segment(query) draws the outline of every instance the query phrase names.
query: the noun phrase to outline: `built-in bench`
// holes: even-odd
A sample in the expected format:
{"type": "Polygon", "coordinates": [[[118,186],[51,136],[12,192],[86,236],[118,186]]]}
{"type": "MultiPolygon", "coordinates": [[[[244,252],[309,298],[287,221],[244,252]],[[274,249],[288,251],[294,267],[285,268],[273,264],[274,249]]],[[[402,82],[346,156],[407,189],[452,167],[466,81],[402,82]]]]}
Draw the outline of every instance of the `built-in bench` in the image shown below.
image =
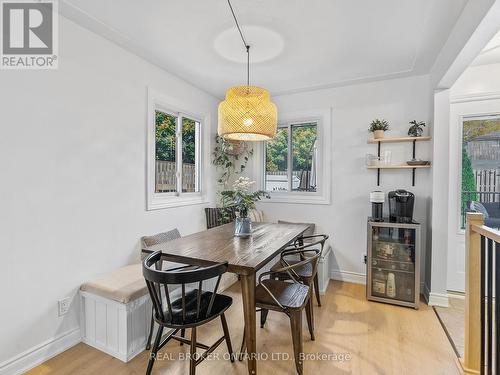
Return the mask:
{"type": "MultiPolygon", "coordinates": [[[[95,280],[85,283],[80,287],[82,340],[85,343],[125,362],[129,361],[145,349],[150,327],[152,303],[142,273],[142,264],[138,263],[115,270],[95,280]]],[[[234,274],[225,274],[219,286],[220,291],[224,290],[237,280],[234,274]]],[[[216,279],[211,279],[203,285],[212,289],[215,285],[216,279]]]]}
{"type": "Polygon", "coordinates": [[[94,347],[125,362],[130,360],[145,349],[147,339],[149,331],[152,305],[142,273],[141,263],[120,268],[93,281],[85,283],[80,287],[81,303],[81,315],[82,341],[89,345],[94,347]]]}

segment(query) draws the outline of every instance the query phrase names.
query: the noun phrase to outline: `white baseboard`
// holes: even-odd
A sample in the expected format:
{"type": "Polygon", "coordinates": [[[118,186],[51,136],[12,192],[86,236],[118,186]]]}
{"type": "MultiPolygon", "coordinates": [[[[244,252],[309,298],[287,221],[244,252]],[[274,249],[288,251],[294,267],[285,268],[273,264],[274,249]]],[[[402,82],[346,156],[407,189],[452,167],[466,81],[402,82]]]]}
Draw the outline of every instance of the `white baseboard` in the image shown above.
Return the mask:
{"type": "Polygon", "coordinates": [[[425,286],[424,284],[424,297],[428,305],[431,306],[448,307],[449,305],[449,297],[447,293],[439,293],[431,292],[426,284],[425,286]]]}
{"type": "Polygon", "coordinates": [[[79,327],[61,334],[42,343],[0,364],[0,375],[15,375],[22,374],[79,343],[81,340],[81,333],[79,327]]]}
{"type": "Polygon", "coordinates": [[[353,283],[358,284],[366,284],[366,274],[362,273],[358,273],[349,271],[333,270],[331,270],[330,274],[330,278],[336,280],[340,281],[353,283]]]}

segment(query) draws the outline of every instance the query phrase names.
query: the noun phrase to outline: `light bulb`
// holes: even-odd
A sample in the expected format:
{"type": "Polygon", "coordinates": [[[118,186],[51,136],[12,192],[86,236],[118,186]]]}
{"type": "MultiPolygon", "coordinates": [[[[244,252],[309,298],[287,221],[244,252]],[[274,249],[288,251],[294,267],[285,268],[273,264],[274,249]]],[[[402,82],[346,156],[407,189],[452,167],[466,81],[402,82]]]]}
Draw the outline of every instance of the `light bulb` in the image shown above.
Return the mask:
{"type": "Polygon", "coordinates": [[[253,119],[251,118],[246,118],[243,120],[243,124],[246,126],[251,126],[253,123],[253,119]]]}

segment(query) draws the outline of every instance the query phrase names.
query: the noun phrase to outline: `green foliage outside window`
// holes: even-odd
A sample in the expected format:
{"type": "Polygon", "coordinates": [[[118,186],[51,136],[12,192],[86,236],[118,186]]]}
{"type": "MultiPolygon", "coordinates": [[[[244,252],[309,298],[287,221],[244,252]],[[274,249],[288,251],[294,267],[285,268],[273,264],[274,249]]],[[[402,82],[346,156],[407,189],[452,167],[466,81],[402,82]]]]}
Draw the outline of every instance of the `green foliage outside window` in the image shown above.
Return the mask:
{"type": "Polygon", "coordinates": [[[175,161],[176,147],[175,148],[176,142],[175,136],[176,130],[176,117],[160,111],[155,111],[155,123],[156,155],[156,160],[169,161],[175,161]]]}
{"type": "Polygon", "coordinates": [[[311,170],[313,145],[316,138],[316,125],[307,124],[303,126],[292,127],[292,144],[293,166],[293,170],[311,170]]]}
{"type": "MultiPolygon", "coordinates": [[[[155,122],[156,160],[175,162],[176,156],[176,125],[177,117],[157,110],[155,113],[155,122]]],[[[196,145],[195,141],[196,133],[196,121],[187,118],[183,118],[182,129],[182,157],[183,163],[194,164],[195,162],[195,151],[196,145]]]]}
{"type": "MultiPolygon", "coordinates": [[[[300,126],[296,125],[292,127],[292,145],[293,171],[311,170],[313,144],[317,136],[317,131],[316,124],[301,124],[300,126]]],[[[275,138],[271,141],[267,141],[266,154],[266,172],[286,171],[288,167],[288,132],[287,128],[282,128],[278,130],[275,138]]]]}
{"type": "Polygon", "coordinates": [[[288,141],[287,128],[283,129],[278,129],[278,130],[274,139],[267,142],[266,155],[266,171],[274,172],[279,171],[287,171],[287,157],[288,141]]]}
{"type": "Polygon", "coordinates": [[[183,147],[182,152],[182,159],[183,163],[195,164],[195,147],[196,127],[196,121],[187,118],[183,118],[182,131],[182,143],[183,147]]]}
{"type": "Polygon", "coordinates": [[[463,192],[476,192],[476,183],[472,167],[471,161],[464,146],[462,149],[462,197],[461,201],[462,207],[462,212],[464,212],[467,207],[467,203],[471,201],[478,201],[477,193],[464,194],[463,192]]]}

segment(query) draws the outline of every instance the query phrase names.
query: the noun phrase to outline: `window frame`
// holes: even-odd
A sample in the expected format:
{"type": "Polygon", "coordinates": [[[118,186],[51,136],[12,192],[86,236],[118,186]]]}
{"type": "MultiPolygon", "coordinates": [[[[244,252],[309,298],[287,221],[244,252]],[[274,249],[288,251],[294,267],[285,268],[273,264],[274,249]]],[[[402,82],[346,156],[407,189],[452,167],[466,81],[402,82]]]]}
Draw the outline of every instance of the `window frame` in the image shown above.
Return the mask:
{"type": "Polygon", "coordinates": [[[191,111],[187,111],[180,106],[175,104],[170,104],[174,101],[167,99],[154,90],[148,89],[147,151],[147,175],[146,179],[147,199],[146,210],[153,210],[181,206],[205,203],[206,201],[203,189],[202,163],[204,162],[203,153],[203,144],[205,130],[203,116],[195,114],[191,111]],[[176,192],[156,192],[156,111],[160,111],[166,114],[176,117],[176,139],[175,143],[176,147],[175,153],[176,173],[176,192]],[[182,127],[183,117],[198,123],[195,130],[195,188],[196,192],[182,192],[183,177],[182,174],[182,127]]]}
{"type": "MultiPolygon", "coordinates": [[[[291,132],[293,125],[298,125],[310,123],[316,123],[317,145],[317,184],[315,192],[291,190],[284,192],[269,192],[272,199],[266,199],[259,201],[263,203],[286,203],[309,204],[330,204],[331,200],[331,171],[330,154],[324,151],[332,144],[331,135],[331,126],[325,126],[325,124],[331,124],[331,108],[321,111],[307,111],[280,116],[278,128],[288,128],[288,151],[287,162],[289,166],[293,166],[293,156],[291,132]]],[[[258,163],[254,168],[260,171],[257,181],[260,187],[265,190],[266,186],[266,142],[262,142],[259,158],[254,162],[258,163]]],[[[292,186],[291,174],[293,175],[292,168],[288,167],[288,180],[290,190],[292,186]]]]}

